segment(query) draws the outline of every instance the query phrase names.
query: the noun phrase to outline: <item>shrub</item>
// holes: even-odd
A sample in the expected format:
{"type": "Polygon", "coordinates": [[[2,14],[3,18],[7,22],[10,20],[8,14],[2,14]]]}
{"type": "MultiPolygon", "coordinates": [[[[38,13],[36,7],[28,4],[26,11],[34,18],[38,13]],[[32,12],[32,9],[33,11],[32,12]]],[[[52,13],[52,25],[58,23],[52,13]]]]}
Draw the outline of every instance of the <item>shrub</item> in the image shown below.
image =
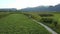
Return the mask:
{"type": "Polygon", "coordinates": [[[54,26],[56,27],[58,23],[57,21],[54,21],[54,26]]]}
{"type": "Polygon", "coordinates": [[[51,18],[43,18],[42,17],[41,22],[48,23],[52,23],[53,21],[53,19],[51,18]]]}
{"type": "Polygon", "coordinates": [[[49,17],[53,16],[53,14],[38,14],[42,17],[49,17]]]}

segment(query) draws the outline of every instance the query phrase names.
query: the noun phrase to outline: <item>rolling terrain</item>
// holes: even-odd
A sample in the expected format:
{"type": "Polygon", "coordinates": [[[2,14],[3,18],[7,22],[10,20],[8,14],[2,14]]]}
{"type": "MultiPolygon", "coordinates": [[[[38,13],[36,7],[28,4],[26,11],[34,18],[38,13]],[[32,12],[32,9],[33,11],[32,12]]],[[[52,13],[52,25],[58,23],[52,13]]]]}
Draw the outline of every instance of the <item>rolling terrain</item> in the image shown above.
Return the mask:
{"type": "Polygon", "coordinates": [[[5,17],[1,18],[0,19],[0,34],[52,34],[49,32],[42,26],[33,21],[31,20],[33,19],[30,19],[26,16],[22,14],[11,14],[5,17]]]}

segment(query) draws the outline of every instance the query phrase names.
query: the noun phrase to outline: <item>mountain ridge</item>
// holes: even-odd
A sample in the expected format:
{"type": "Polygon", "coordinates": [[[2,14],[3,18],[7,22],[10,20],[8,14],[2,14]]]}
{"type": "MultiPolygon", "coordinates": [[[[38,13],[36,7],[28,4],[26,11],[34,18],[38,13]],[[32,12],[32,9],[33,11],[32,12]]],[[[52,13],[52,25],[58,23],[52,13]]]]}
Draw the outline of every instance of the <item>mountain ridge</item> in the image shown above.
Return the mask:
{"type": "Polygon", "coordinates": [[[60,4],[53,6],[41,6],[30,8],[26,8],[20,10],[22,11],[60,11],[60,4]]]}

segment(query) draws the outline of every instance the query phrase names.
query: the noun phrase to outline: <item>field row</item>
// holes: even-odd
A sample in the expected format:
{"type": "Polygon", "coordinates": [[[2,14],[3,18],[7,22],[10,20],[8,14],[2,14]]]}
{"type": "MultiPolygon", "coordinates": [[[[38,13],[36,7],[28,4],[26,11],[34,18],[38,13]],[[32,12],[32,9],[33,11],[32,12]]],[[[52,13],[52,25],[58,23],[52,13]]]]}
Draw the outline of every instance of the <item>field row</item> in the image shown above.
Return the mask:
{"type": "Polygon", "coordinates": [[[33,19],[30,19],[26,16],[22,14],[11,14],[6,17],[0,19],[0,34],[52,34],[45,29],[45,28],[33,21],[31,20],[33,19]]]}

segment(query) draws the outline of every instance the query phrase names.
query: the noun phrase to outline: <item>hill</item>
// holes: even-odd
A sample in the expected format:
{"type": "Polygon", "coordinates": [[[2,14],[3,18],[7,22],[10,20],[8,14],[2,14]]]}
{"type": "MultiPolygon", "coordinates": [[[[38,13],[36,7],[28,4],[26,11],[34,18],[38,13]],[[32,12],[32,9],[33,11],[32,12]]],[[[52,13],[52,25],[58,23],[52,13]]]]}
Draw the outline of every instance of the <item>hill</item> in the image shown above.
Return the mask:
{"type": "Polygon", "coordinates": [[[21,11],[60,11],[60,4],[53,6],[41,6],[30,8],[32,7],[28,8],[21,9],[21,11]]]}

